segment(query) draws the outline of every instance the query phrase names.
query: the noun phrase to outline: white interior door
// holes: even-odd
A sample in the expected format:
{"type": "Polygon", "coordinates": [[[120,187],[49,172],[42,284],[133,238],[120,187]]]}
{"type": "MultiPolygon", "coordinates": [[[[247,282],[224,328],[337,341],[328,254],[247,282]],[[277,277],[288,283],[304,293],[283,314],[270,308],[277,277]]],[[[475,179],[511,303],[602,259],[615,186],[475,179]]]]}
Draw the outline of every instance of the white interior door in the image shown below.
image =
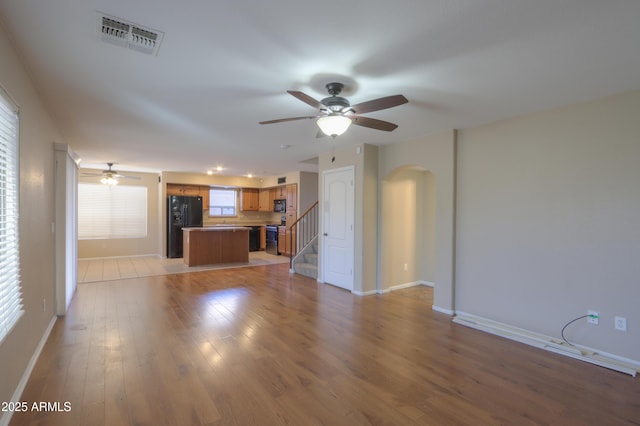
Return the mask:
{"type": "Polygon", "coordinates": [[[323,173],[323,252],[323,281],[353,291],[354,247],[354,206],[355,202],[354,183],[354,172],[352,168],[327,171],[323,173]]]}

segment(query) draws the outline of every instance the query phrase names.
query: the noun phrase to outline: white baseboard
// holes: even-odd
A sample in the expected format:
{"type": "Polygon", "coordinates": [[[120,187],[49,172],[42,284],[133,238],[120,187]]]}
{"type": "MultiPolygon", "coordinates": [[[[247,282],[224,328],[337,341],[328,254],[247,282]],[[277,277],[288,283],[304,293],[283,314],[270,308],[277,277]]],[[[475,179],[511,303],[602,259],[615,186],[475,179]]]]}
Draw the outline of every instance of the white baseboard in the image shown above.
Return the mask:
{"type": "Polygon", "coordinates": [[[562,340],[502,323],[474,315],[462,312],[457,312],[453,322],[506,338],[539,348],[597,365],[634,376],[640,371],[640,362],[591,348],[578,345],[571,346],[562,340]]]}
{"type": "Polygon", "coordinates": [[[457,313],[453,310],[448,309],[444,308],[434,305],[432,305],[432,310],[445,314],[452,316],[456,314],[457,313]]]}
{"type": "Polygon", "coordinates": [[[371,290],[369,291],[364,292],[356,291],[352,291],[353,294],[360,296],[366,296],[376,294],[379,292],[376,290],[371,290]]]}
{"type": "MultiPolygon", "coordinates": [[[[44,346],[57,319],[57,316],[53,316],[43,335],[24,372],[21,379],[12,396],[11,401],[14,402],[19,402],[27,383],[44,346]]],[[[7,426],[11,419],[13,412],[8,410],[0,419],[0,426],[7,426]]]]}

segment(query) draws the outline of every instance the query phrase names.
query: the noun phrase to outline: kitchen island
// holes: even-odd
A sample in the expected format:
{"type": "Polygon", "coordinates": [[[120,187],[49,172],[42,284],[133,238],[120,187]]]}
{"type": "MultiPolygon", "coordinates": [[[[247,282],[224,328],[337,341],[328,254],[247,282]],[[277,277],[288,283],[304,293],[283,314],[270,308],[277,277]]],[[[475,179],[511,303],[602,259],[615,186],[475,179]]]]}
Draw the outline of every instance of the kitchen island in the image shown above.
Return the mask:
{"type": "Polygon", "coordinates": [[[249,234],[250,228],[241,226],[213,226],[209,227],[203,227],[183,228],[183,262],[189,266],[194,266],[227,263],[248,263],[249,259],[249,234]]]}

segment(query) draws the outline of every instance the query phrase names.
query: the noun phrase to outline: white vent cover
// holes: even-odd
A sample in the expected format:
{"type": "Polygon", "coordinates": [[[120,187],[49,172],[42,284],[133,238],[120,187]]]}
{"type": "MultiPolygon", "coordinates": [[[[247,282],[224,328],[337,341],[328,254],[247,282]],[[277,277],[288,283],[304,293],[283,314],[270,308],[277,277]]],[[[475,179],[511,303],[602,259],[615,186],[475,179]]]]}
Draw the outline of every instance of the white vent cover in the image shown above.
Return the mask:
{"type": "Polygon", "coordinates": [[[163,37],[163,33],[158,31],[143,27],[119,18],[114,17],[98,12],[99,23],[98,24],[102,40],[109,43],[125,47],[148,54],[156,55],[163,37]]]}

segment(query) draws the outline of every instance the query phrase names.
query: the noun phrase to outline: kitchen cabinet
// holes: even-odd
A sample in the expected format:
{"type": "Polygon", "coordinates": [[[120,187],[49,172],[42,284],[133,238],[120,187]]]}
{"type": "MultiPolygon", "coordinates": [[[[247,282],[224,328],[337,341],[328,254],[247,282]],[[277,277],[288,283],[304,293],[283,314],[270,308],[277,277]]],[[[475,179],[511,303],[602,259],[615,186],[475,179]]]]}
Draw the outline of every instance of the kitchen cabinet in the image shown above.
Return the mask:
{"type": "Polygon", "coordinates": [[[208,212],[209,210],[210,191],[210,187],[208,186],[200,186],[200,196],[202,196],[203,202],[203,210],[208,212]]]}
{"type": "Polygon", "coordinates": [[[282,185],[274,188],[274,199],[286,199],[287,197],[287,189],[286,185],[282,185]]]}
{"type": "Polygon", "coordinates": [[[202,198],[203,211],[209,211],[209,193],[210,187],[203,185],[193,185],[183,184],[167,183],[167,187],[166,191],[167,195],[199,196],[203,197],[202,198]]]}
{"type": "MultiPolygon", "coordinates": [[[[290,184],[286,185],[286,196],[287,204],[286,211],[297,211],[297,184],[293,183],[295,184],[290,184]]],[[[286,222],[289,223],[291,222],[286,222]]]]}
{"type": "Polygon", "coordinates": [[[290,226],[294,224],[294,223],[297,219],[297,212],[295,211],[287,210],[286,213],[286,222],[288,226],[290,226]]]}
{"type": "Polygon", "coordinates": [[[287,226],[278,226],[278,252],[283,255],[288,256],[292,254],[295,255],[296,253],[296,234],[295,229],[291,229],[287,226]]]}
{"type": "Polygon", "coordinates": [[[167,195],[178,195],[193,196],[197,196],[201,195],[200,192],[200,185],[193,185],[175,184],[167,183],[167,195]]]}
{"type": "Polygon", "coordinates": [[[285,246],[286,242],[286,226],[278,226],[278,253],[283,254],[285,254],[286,248],[285,246]]]}
{"type": "Polygon", "coordinates": [[[259,190],[259,198],[258,211],[265,212],[273,212],[273,204],[274,196],[275,192],[270,189],[272,188],[265,188],[259,190]]]}
{"type": "Polygon", "coordinates": [[[225,263],[248,263],[249,259],[249,227],[196,227],[196,228],[183,228],[183,260],[186,265],[190,266],[194,266],[225,263]]]}
{"type": "Polygon", "coordinates": [[[261,226],[260,229],[260,250],[262,251],[266,250],[266,226],[261,226]]]}
{"type": "Polygon", "coordinates": [[[241,198],[240,211],[258,211],[259,201],[259,190],[256,188],[241,188],[241,198]]]}

